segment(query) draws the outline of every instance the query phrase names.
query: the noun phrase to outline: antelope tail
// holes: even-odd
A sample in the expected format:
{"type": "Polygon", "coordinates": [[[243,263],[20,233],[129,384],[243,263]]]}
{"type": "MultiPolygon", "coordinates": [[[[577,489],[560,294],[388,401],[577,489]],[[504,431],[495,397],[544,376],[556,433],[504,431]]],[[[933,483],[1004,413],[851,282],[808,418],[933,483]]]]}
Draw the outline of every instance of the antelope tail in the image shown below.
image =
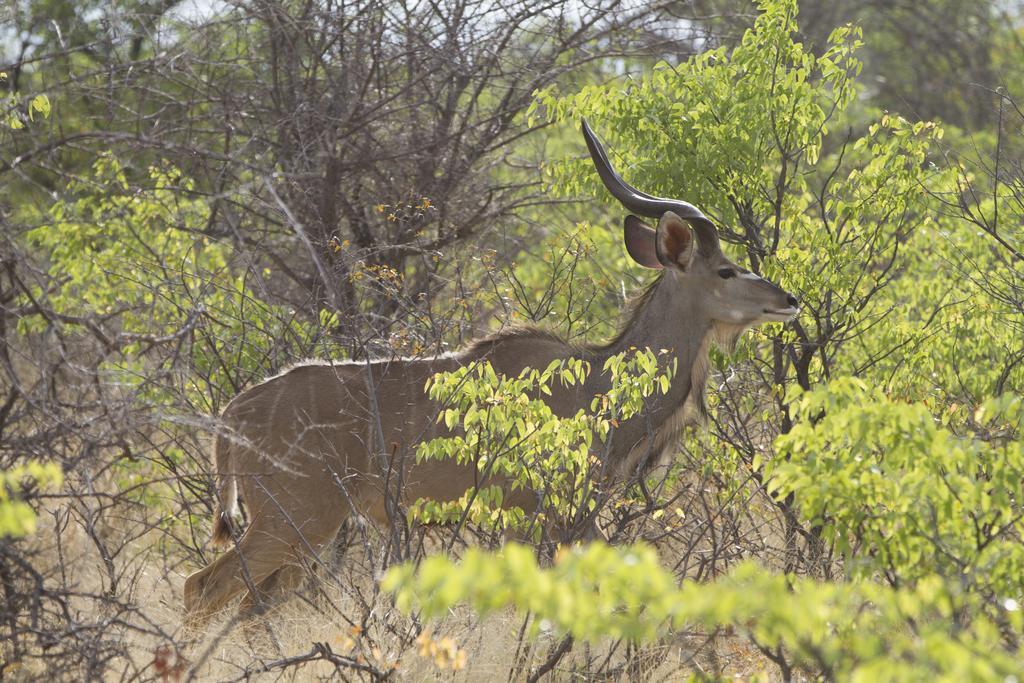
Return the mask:
{"type": "Polygon", "coordinates": [[[217,435],[215,450],[215,470],[218,504],[214,514],[214,521],[211,542],[213,546],[225,546],[233,537],[237,531],[236,515],[238,514],[238,491],[236,478],[232,472],[231,453],[230,441],[221,435],[217,435]]]}

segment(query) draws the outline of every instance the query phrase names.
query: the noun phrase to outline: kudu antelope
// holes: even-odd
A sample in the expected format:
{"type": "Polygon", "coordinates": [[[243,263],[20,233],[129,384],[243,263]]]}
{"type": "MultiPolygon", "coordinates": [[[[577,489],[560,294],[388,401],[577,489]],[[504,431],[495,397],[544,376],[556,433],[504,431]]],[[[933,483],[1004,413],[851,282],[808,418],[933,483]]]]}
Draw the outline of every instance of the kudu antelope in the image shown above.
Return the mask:
{"type": "MultiPolygon", "coordinates": [[[[646,414],[621,422],[601,448],[616,474],[629,476],[670,446],[685,425],[702,417],[710,343],[731,347],[743,330],[768,321],[788,321],[798,313],[797,300],[783,289],[738,266],[722,253],[714,224],[690,203],[653,197],[628,186],[612,167],[604,150],[585,121],[582,131],[600,177],[615,198],[634,213],[659,220],[654,230],[632,214],[624,222],[624,242],[629,255],[642,266],[660,270],[659,276],[637,300],[625,325],[614,339],[605,345],[577,346],[537,329],[519,329],[485,338],[456,353],[421,359],[302,363],[239,394],[225,409],[215,447],[218,507],[212,540],[220,545],[230,540],[240,497],[248,508],[249,525],[232,549],[186,579],[184,597],[188,621],[197,626],[236,595],[250,587],[240,610],[250,611],[264,599],[281,595],[302,582],[304,563],[330,543],[347,517],[358,514],[386,524],[389,516],[388,489],[401,481],[400,502],[408,503],[422,497],[442,501],[456,500],[478,481],[475,467],[448,461],[417,461],[410,455],[417,443],[447,433],[436,421],[437,407],[424,394],[424,383],[432,374],[487,359],[497,372],[515,376],[526,366],[543,368],[556,359],[585,358],[598,370],[607,357],[631,348],[669,351],[678,369],[667,394],[650,397],[646,414]]],[[[609,388],[609,378],[595,369],[581,386],[553,388],[547,401],[556,415],[569,416],[609,388]]],[[[532,491],[509,491],[504,503],[529,509],[538,499],[532,491]]]]}

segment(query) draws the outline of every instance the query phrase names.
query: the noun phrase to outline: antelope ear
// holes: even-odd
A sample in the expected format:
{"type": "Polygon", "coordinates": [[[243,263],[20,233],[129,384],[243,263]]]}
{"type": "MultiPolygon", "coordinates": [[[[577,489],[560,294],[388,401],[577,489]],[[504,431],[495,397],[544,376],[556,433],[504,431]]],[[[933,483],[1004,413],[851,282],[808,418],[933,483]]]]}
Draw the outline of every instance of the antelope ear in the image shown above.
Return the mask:
{"type": "Polygon", "coordinates": [[[666,267],[673,266],[685,271],[691,263],[696,251],[696,241],[692,230],[687,222],[673,212],[669,211],[661,217],[656,233],[656,249],[657,257],[661,264],[666,267]]]}
{"type": "Polygon", "coordinates": [[[659,269],[663,267],[658,257],[656,242],[656,231],[648,226],[640,219],[633,215],[628,215],[624,222],[624,241],[627,251],[634,261],[645,267],[659,269]]]}

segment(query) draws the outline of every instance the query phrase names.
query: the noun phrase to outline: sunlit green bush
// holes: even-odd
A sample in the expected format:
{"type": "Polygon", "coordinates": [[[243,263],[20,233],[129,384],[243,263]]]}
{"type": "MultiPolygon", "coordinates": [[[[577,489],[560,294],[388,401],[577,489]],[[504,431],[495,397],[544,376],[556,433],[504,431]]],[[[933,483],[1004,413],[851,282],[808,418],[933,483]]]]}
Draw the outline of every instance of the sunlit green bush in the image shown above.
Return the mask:
{"type": "Polygon", "coordinates": [[[409,565],[391,569],[382,583],[385,589],[395,592],[400,609],[418,609],[426,617],[442,617],[455,605],[466,602],[484,614],[511,607],[530,614],[533,632],[549,631],[587,641],[608,637],[642,641],[654,639],[671,628],[699,626],[710,631],[725,628],[744,636],[776,658],[787,678],[799,667],[831,680],[878,681],[924,681],[1003,680],[1018,673],[1024,660],[1017,644],[1024,628],[1018,600],[1006,599],[998,615],[963,620],[962,610],[977,606],[977,600],[957,582],[930,575],[912,586],[895,588],[872,582],[831,583],[773,574],[748,562],[712,583],[685,581],[680,585],[659,563],[656,553],[649,547],[614,548],[599,544],[562,550],[552,568],[539,567],[531,550],[512,544],[493,554],[471,549],[458,564],[444,557],[430,557],[417,572],[409,565]]]}
{"type": "Polygon", "coordinates": [[[842,378],[803,394],[795,401],[796,427],[777,441],[780,458],[765,465],[772,478],[769,488],[780,496],[797,495],[801,515],[845,557],[844,567],[849,577],[869,580],[877,578],[895,586],[910,586],[935,574],[958,582],[965,593],[974,594],[998,609],[1005,598],[1024,599],[1024,441],[1020,441],[1024,417],[1024,401],[1011,395],[989,400],[977,409],[972,432],[956,434],[923,404],[895,401],[857,378],[842,378]]]}
{"type": "Polygon", "coordinates": [[[462,464],[471,464],[477,469],[482,486],[470,488],[462,498],[449,504],[422,498],[410,508],[409,518],[424,523],[452,523],[468,521],[488,530],[513,530],[539,538],[544,519],[564,525],[593,510],[602,480],[600,455],[603,441],[615,425],[640,413],[648,397],[667,392],[676,367],[659,362],[658,355],[648,349],[611,356],[600,370],[609,376],[610,388],[570,416],[557,416],[544,399],[556,387],[575,387],[583,384],[591,371],[590,364],[577,358],[551,362],[544,370],[526,368],[515,377],[500,376],[487,361],[433,376],[426,385],[427,395],[442,406],[437,420],[459,433],[419,444],[416,459],[453,459],[462,464]],[[539,512],[532,516],[520,507],[504,505],[502,485],[485,483],[496,479],[507,483],[512,491],[523,489],[536,492],[539,512]]]}
{"type": "Polygon", "coordinates": [[[37,513],[32,506],[20,499],[23,490],[42,491],[59,486],[64,478],[60,467],[52,463],[29,462],[23,465],[17,465],[0,472],[0,537],[21,537],[31,534],[36,530],[37,513]]]}
{"type": "Polygon", "coordinates": [[[841,379],[795,398],[797,426],[778,440],[779,459],[763,465],[770,490],[780,497],[797,493],[800,514],[841,552],[848,580],[832,583],[776,574],[749,563],[711,584],[677,580],[660,565],[653,549],[643,546],[615,549],[600,545],[561,549],[552,568],[540,568],[530,550],[513,545],[493,555],[473,549],[458,563],[443,557],[428,558],[418,570],[410,564],[392,569],[384,583],[405,610],[416,608],[435,618],[463,602],[484,614],[511,606],[532,615],[533,629],[549,628],[585,641],[608,637],[648,640],[683,626],[736,629],[766,650],[784,667],[806,666],[831,678],[863,680],[996,680],[1016,672],[1024,662],[1018,649],[1024,626],[1019,607],[1024,601],[1022,552],[1024,465],[1024,401],[1010,395],[989,401],[977,411],[976,433],[956,436],[922,404],[898,403],[855,379],[841,379]]]}

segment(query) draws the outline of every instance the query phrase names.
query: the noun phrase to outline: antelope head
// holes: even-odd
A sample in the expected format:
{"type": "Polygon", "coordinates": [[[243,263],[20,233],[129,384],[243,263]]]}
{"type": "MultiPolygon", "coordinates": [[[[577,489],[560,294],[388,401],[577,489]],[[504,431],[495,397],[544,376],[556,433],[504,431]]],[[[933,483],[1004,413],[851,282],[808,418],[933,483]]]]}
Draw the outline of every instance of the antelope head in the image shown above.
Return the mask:
{"type": "Polygon", "coordinates": [[[694,302],[710,320],[733,328],[744,329],[766,322],[791,320],[799,313],[798,300],[779,286],[739,266],[722,252],[716,227],[700,210],[687,202],[654,197],[629,186],[612,167],[602,146],[584,119],[582,126],[584,136],[599,175],[611,194],[629,210],[642,216],[658,219],[657,228],[651,228],[635,215],[627,216],[624,223],[624,242],[630,256],[639,264],[649,268],[664,269],[679,285],[696,294],[694,302]]]}

